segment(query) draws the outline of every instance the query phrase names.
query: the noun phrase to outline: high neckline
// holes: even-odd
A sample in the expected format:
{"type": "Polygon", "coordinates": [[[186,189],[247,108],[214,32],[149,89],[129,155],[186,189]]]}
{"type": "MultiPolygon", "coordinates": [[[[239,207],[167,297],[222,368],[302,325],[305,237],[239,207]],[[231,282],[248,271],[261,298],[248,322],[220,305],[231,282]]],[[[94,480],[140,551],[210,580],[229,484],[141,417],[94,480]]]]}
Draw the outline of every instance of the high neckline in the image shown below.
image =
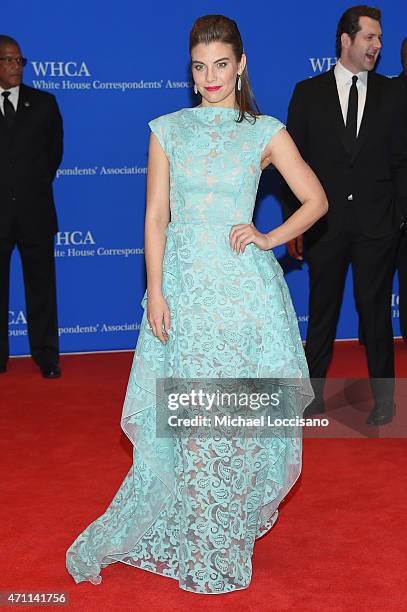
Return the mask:
{"type": "Polygon", "coordinates": [[[194,107],[188,107],[183,110],[196,110],[201,111],[205,110],[218,111],[231,111],[235,113],[236,113],[240,112],[238,108],[229,107],[217,106],[198,106],[194,107]]]}
{"type": "Polygon", "coordinates": [[[239,109],[229,107],[211,106],[207,106],[203,107],[191,107],[183,109],[191,117],[196,121],[206,125],[221,125],[232,121],[235,123],[239,115],[239,109]]]}

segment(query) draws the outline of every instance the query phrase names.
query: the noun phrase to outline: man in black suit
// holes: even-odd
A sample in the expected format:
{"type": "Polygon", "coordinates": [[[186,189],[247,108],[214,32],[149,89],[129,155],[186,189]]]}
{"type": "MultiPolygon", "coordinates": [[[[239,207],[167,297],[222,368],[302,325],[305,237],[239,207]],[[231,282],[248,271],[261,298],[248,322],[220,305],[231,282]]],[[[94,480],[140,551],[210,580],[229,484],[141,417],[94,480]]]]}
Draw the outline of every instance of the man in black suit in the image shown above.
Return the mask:
{"type": "MultiPolygon", "coordinates": [[[[399,305],[400,327],[401,334],[407,344],[407,232],[405,227],[403,233],[403,234],[398,253],[398,260],[397,264],[398,270],[399,292],[399,305]]],[[[407,97],[407,37],[402,41],[401,52],[401,59],[403,70],[397,79],[399,80],[407,97]]]]}
{"type": "MultiPolygon", "coordinates": [[[[323,384],[331,358],[348,266],[352,263],[355,300],[363,328],[369,373],[375,402],[366,422],[373,425],[381,425],[391,421],[394,413],[393,389],[394,385],[394,353],[391,317],[391,295],[397,245],[407,209],[407,120],[400,96],[400,88],[393,80],[372,72],[381,48],[381,15],[378,9],[358,5],[347,10],[339,21],[337,32],[337,53],[339,61],[333,70],[297,84],[290,103],[287,127],[302,155],[318,176],[328,196],[329,212],[304,235],[310,275],[309,319],[306,343],[306,353],[311,377],[319,380],[314,382],[315,400],[306,410],[307,415],[324,411],[323,384]]],[[[289,216],[299,206],[295,198],[286,186],[284,216],[289,216]]],[[[289,254],[302,260],[302,236],[288,244],[289,254]]]]}
{"type": "Polygon", "coordinates": [[[0,283],[0,372],[5,372],[9,355],[8,332],[9,276],[11,253],[16,245],[22,261],[25,289],[29,343],[32,356],[45,378],[58,378],[61,373],[58,366],[59,356],[54,257],[54,235],[57,231],[57,222],[52,190],[52,182],[61,160],[63,134],[61,117],[54,96],[26,86],[21,83],[23,70],[26,61],[22,56],[18,43],[9,36],[0,35],[0,283]]]}

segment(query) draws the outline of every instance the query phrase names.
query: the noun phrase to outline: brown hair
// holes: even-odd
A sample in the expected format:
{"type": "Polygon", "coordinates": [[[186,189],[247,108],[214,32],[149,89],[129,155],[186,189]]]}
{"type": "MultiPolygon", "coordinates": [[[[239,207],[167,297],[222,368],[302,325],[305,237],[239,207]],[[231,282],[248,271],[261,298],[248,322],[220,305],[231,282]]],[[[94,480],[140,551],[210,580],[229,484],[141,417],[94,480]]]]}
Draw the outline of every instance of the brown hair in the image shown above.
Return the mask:
{"type": "MultiPolygon", "coordinates": [[[[239,30],[235,21],[222,15],[205,15],[196,20],[190,32],[189,47],[190,54],[195,46],[201,43],[208,44],[215,42],[220,42],[231,45],[237,62],[240,62],[243,52],[243,45],[241,36],[239,30]]],[[[249,116],[255,121],[257,116],[261,114],[253,93],[249,80],[247,68],[246,66],[241,75],[241,90],[237,90],[237,81],[235,87],[235,95],[239,110],[239,116],[236,122],[241,122],[249,116]]]]}
{"type": "Polygon", "coordinates": [[[342,49],[341,36],[344,33],[348,34],[352,41],[355,39],[357,33],[361,28],[359,22],[360,17],[368,17],[379,22],[381,25],[381,13],[380,9],[370,7],[366,5],[359,5],[357,6],[351,7],[344,12],[338,23],[336,35],[336,53],[338,58],[340,57],[342,49]]]}

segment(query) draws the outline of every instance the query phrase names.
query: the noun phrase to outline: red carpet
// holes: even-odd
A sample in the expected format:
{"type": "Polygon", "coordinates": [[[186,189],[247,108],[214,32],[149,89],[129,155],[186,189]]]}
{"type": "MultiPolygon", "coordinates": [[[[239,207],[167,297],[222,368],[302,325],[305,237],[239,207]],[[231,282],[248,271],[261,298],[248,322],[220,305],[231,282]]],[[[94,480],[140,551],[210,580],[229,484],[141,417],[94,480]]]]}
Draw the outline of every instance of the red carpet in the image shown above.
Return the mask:
{"type": "MultiPolygon", "coordinates": [[[[406,513],[407,499],[407,444],[405,439],[305,439],[304,464],[302,477],[281,509],[279,519],[272,531],[255,545],[253,579],[249,589],[227,595],[205,596],[179,591],[177,582],[118,563],[105,569],[101,586],[75,584],[65,571],[65,550],[84,527],[106,509],[131,463],[131,446],[119,428],[120,413],[132,357],[130,353],[65,356],[62,360],[63,378],[53,381],[43,380],[29,359],[12,359],[7,374],[0,376],[2,458],[0,590],[68,592],[70,604],[51,608],[90,611],[229,611],[345,611],[406,610],[407,598],[404,585],[407,562],[406,513]]],[[[331,376],[362,376],[366,373],[362,349],[354,343],[337,343],[331,376]]],[[[407,376],[407,346],[397,343],[397,376],[407,376]]],[[[50,609],[43,605],[34,609],[50,609]]]]}

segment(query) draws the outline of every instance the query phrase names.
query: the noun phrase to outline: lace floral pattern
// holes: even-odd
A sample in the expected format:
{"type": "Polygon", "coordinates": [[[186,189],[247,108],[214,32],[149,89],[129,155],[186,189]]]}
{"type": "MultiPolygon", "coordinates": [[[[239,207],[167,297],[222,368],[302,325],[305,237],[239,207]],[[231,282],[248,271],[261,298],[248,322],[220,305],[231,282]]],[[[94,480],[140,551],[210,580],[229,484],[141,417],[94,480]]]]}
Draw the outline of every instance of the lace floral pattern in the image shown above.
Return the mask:
{"type": "Polygon", "coordinates": [[[76,581],[100,582],[100,569],[117,561],[177,579],[181,588],[200,593],[221,593],[248,587],[251,577],[251,558],[255,539],[269,530],[277,518],[279,504],[299,476],[301,468],[301,431],[286,436],[280,431],[273,437],[158,438],[156,431],[156,378],[272,378],[301,380],[301,384],[287,388],[286,401],[291,416],[300,415],[312,397],[307,368],[294,311],[281,269],[273,254],[249,245],[242,256],[230,251],[228,237],[231,225],[251,221],[260,174],[261,154],[270,138],[283,126],[277,119],[265,116],[238,124],[234,110],[222,108],[184,109],[149,123],[170,161],[170,190],[171,222],[168,227],[163,269],[163,291],[171,312],[171,334],[165,347],[152,335],[144,313],[122,414],[122,427],[134,446],[134,463],[106,512],[80,534],[67,553],[67,568],[76,581]]]}

